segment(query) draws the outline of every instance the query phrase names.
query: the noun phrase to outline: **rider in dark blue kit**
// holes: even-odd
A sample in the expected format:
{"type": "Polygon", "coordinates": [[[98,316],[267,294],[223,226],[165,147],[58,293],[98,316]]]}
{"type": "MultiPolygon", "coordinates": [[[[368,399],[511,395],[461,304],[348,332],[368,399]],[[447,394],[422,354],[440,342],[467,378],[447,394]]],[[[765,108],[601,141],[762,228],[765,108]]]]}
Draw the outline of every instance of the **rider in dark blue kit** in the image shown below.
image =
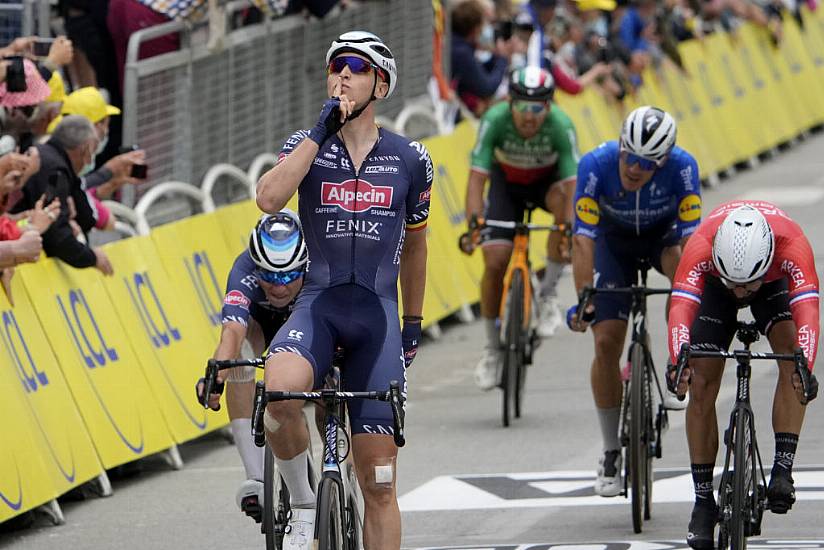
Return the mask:
{"type": "MultiPolygon", "coordinates": [[[[680,258],[682,246],[699,225],[701,213],[700,183],[697,163],[689,153],[675,145],[677,124],[669,114],[657,108],[645,106],[631,112],[623,124],[620,141],[606,142],[584,156],[579,163],[576,193],[574,199],[573,271],[576,289],[579,294],[585,286],[606,287],[625,287],[636,284],[638,261],[644,259],[672,281],[680,258]]],[[[595,351],[591,374],[592,389],[603,440],[603,453],[599,460],[595,490],[601,496],[617,496],[623,488],[621,476],[621,446],[618,434],[622,390],[619,363],[625,341],[631,298],[627,295],[596,295],[593,301],[594,317],[592,323],[595,351]]],[[[568,310],[567,319],[572,330],[585,331],[589,323],[576,321],[577,303],[568,310]]],[[[665,406],[680,409],[686,407],[671,394],[665,398],[665,406]]]]}
{"type": "MultiPolygon", "coordinates": [[[[308,258],[307,248],[297,214],[286,208],[273,215],[263,215],[250,233],[248,248],[238,255],[229,273],[222,308],[222,325],[218,346],[213,356],[215,360],[239,359],[244,341],[248,342],[255,356],[259,356],[264,352],[277,331],[288,319],[302,285],[308,258]]],[[[215,410],[220,409],[220,397],[226,381],[226,403],[235,444],[244,466],[246,476],[237,493],[236,500],[242,511],[260,523],[263,503],[263,450],[255,445],[251,433],[251,421],[255,374],[255,367],[239,367],[218,372],[217,384],[209,398],[209,406],[215,410]]],[[[197,384],[198,400],[204,403],[202,378],[197,384]]]]}
{"type": "MultiPolygon", "coordinates": [[[[267,390],[306,391],[318,386],[329,368],[336,345],[346,349],[342,375],[345,390],[386,390],[393,379],[406,383],[405,370],[414,358],[420,336],[426,265],[425,227],[428,215],[433,171],[427,150],[420,144],[375,126],[373,100],[389,96],[397,84],[397,70],[390,49],[372,33],[353,31],[336,39],[327,53],[329,99],[323,105],[317,125],[311,130],[297,132],[285,143],[277,165],[258,182],[257,203],[267,213],[279,209],[298,191],[299,211],[311,260],[303,288],[293,313],[272,342],[266,368],[267,390]],[[398,316],[398,283],[400,279],[404,312],[402,332],[398,316]]],[[[392,414],[388,404],[369,401],[349,406],[356,469],[365,504],[364,546],[391,550],[400,549],[400,516],[394,486],[394,463],[397,452],[392,436],[392,414]],[[386,464],[392,464],[391,477],[386,475],[386,464]]],[[[315,499],[306,474],[308,434],[299,402],[270,403],[264,416],[269,442],[290,492],[293,514],[283,548],[308,549],[312,541],[315,499]]]]}

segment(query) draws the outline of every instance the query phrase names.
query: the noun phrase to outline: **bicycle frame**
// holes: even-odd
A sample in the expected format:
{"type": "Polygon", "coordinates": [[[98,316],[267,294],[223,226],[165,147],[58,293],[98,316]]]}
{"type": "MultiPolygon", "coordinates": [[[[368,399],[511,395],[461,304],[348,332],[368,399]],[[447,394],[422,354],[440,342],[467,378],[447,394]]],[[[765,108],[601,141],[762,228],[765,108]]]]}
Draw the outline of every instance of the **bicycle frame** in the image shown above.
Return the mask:
{"type": "MultiPolygon", "coordinates": [[[[632,326],[631,338],[628,350],[630,353],[633,345],[640,345],[644,351],[644,355],[647,359],[647,367],[652,373],[651,379],[655,381],[655,385],[659,396],[659,415],[666,424],[667,414],[663,407],[663,393],[657,373],[652,362],[646,320],[647,316],[646,297],[653,295],[667,295],[671,294],[671,289],[650,289],[646,287],[649,263],[641,260],[638,267],[641,285],[635,285],[625,288],[596,288],[588,287],[583,290],[578,309],[579,318],[584,312],[586,307],[595,294],[630,294],[632,298],[629,321],[632,326]]],[[[656,456],[660,459],[660,432],[656,445],[656,456]]]]}
{"type": "MultiPolygon", "coordinates": [[[[509,289],[514,271],[518,270],[522,271],[522,279],[524,283],[523,309],[524,313],[523,326],[524,330],[528,330],[532,312],[533,281],[531,275],[531,264],[529,258],[529,226],[524,224],[518,224],[515,228],[516,233],[513,240],[513,251],[503,280],[503,289],[499,314],[500,319],[504,318],[509,289]]],[[[526,223],[530,224],[532,212],[528,210],[526,223]]]]}
{"type": "Polygon", "coordinates": [[[792,354],[761,353],[750,351],[750,345],[759,339],[759,334],[753,323],[738,322],[737,336],[745,348],[733,352],[719,351],[690,350],[686,343],[682,345],[678,360],[675,379],[680,380],[683,369],[691,358],[736,359],[737,392],[728,427],[724,434],[724,443],[726,447],[725,463],[719,490],[719,547],[726,549],[732,538],[736,545],[745,546],[740,539],[760,534],[761,517],[766,507],[766,478],[756,438],[754,414],[750,402],[751,359],[759,359],[794,362],[796,371],[801,379],[805,399],[807,398],[810,384],[810,375],[805,357],[799,348],[792,354]],[[754,460],[755,464],[742,462],[745,472],[736,467],[731,471],[731,458],[737,464],[743,459],[735,454],[737,448],[745,448],[746,459],[754,460]],[[736,487],[743,487],[752,493],[747,495],[748,502],[735,502],[741,495],[736,496],[736,487]],[[731,524],[737,516],[743,525],[731,524]],[[749,441],[739,439],[749,436],[749,441]],[[742,435],[740,427],[745,429],[742,435]]]}

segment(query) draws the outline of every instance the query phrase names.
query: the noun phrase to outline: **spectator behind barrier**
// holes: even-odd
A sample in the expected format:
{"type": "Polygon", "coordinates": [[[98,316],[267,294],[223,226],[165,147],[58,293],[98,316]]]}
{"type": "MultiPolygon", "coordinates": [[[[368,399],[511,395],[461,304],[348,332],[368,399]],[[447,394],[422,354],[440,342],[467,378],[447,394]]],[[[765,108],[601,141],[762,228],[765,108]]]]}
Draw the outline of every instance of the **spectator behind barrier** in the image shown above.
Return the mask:
{"type": "MultiPolygon", "coordinates": [[[[117,80],[120,94],[123,94],[123,83],[127,49],[129,40],[132,34],[140,30],[174,20],[197,20],[202,18],[206,12],[207,0],[110,0],[106,22],[114,47],[117,69],[117,80]]],[[[180,40],[178,34],[168,34],[141,44],[138,57],[142,59],[174,51],[180,48],[180,40]]]]}
{"type": "Polygon", "coordinates": [[[451,62],[452,78],[460,98],[471,111],[479,116],[487,109],[494,98],[495,93],[506,75],[508,69],[511,50],[510,44],[499,38],[488,62],[482,63],[476,58],[482,37],[486,33],[486,40],[489,45],[494,38],[487,36],[494,31],[486,18],[483,4],[477,0],[464,0],[453,7],[451,14],[452,37],[451,44],[451,62]]]}
{"type": "Polygon", "coordinates": [[[13,212],[21,212],[34,208],[39,198],[45,194],[47,204],[55,197],[59,200],[61,211],[55,222],[43,235],[43,249],[48,256],[58,258],[70,265],[78,268],[95,267],[108,276],[114,272],[105,253],[98,248],[93,249],[81,241],[96,223],[93,205],[82,188],[80,176],[89,172],[93,166],[94,153],[99,142],[95,128],[89,120],[81,116],[69,115],[62,119],[48,142],[37,146],[40,156],[40,168],[23,187],[23,197],[11,207],[13,212]]]}
{"type": "MultiPolygon", "coordinates": [[[[141,180],[130,176],[134,165],[144,163],[146,153],[142,150],[134,150],[116,156],[106,162],[103,166],[81,178],[83,189],[90,195],[95,207],[97,229],[113,229],[114,220],[109,211],[100,201],[109,198],[125,184],[137,182],[141,180]]],[[[105,149],[109,136],[110,117],[121,113],[120,109],[108,104],[98,89],[90,86],[76,91],[67,97],[63,107],[63,113],[83,116],[94,124],[99,143],[94,155],[98,155],[105,149]]]]}
{"type": "Polygon", "coordinates": [[[40,106],[49,96],[51,92],[46,82],[40,74],[34,62],[26,58],[22,58],[26,90],[17,92],[9,92],[7,88],[9,72],[14,63],[20,63],[20,57],[6,65],[7,79],[0,84],[0,133],[11,136],[21,151],[25,151],[34,141],[33,129],[41,114],[40,106]]]}
{"type": "Polygon", "coordinates": [[[556,14],[566,13],[560,9],[558,0],[530,0],[526,7],[526,13],[531,17],[533,29],[529,39],[527,55],[527,64],[531,66],[537,66],[547,69],[553,77],[558,88],[569,94],[574,95],[581,93],[584,87],[605,76],[610,72],[609,67],[599,61],[590,67],[580,81],[575,74],[571,74],[563,69],[554,59],[555,53],[552,48],[552,42],[547,31],[552,29],[552,24],[556,19],[556,14]]]}

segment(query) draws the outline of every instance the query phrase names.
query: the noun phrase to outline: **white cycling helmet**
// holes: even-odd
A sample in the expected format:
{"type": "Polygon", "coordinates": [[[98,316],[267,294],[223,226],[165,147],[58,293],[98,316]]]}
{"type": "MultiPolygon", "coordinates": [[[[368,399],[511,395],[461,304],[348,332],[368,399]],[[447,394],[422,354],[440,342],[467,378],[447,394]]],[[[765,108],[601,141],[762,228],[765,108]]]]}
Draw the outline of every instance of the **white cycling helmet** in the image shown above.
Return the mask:
{"type": "Polygon", "coordinates": [[[718,228],[715,235],[712,252],[714,264],[723,278],[736,284],[745,284],[763,277],[771,265],[775,247],[773,231],[762,213],[752,206],[744,205],[730,212],[718,228]]]}
{"type": "Polygon", "coordinates": [[[627,151],[650,160],[661,162],[669,155],[676,142],[677,126],[673,116],[658,108],[650,106],[642,106],[632,111],[624,121],[621,132],[621,148],[627,151]]]}
{"type": "Polygon", "coordinates": [[[365,31],[350,31],[341,35],[333,41],[325,56],[327,66],[334,57],[342,53],[351,52],[363,55],[383,70],[387,77],[387,83],[389,87],[386,98],[390,97],[396,87],[398,76],[395,60],[391,51],[377,35],[365,31]]]}
{"type": "Polygon", "coordinates": [[[308,252],[298,216],[292,210],[284,209],[273,215],[263,214],[249,235],[249,254],[255,264],[265,271],[276,272],[282,272],[293,271],[304,268],[308,260],[308,252]]]}

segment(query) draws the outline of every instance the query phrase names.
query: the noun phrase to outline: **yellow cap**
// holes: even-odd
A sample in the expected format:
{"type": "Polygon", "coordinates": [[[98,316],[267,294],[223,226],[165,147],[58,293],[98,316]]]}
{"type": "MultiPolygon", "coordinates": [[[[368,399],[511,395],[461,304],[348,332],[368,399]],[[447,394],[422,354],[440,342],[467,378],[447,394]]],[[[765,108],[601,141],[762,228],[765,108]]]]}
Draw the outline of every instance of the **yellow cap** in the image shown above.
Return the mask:
{"type": "Polygon", "coordinates": [[[98,89],[94,87],[86,87],[77,90],[67,96],[64,101],[62,111],[63,116],[71,114],[84,116],[94,124],[105,118],[111,115],[117,115],[121,114],[121,109],[108,104],[98,89]]]}
{"type": "Polygon", "coordinates": [[[50,90],[50,95],[46,98],[46,102],[64,102],[66,97],[64,81],[58,71],[54,71],[48,82],[48,86],[50,90]]]}
{"type": "Polygon", "coordinates": [[[582,11],[598,10],[611,11],[615,10],[617,4],[616,0],[576,0],[579,9],[582,11]]]}

